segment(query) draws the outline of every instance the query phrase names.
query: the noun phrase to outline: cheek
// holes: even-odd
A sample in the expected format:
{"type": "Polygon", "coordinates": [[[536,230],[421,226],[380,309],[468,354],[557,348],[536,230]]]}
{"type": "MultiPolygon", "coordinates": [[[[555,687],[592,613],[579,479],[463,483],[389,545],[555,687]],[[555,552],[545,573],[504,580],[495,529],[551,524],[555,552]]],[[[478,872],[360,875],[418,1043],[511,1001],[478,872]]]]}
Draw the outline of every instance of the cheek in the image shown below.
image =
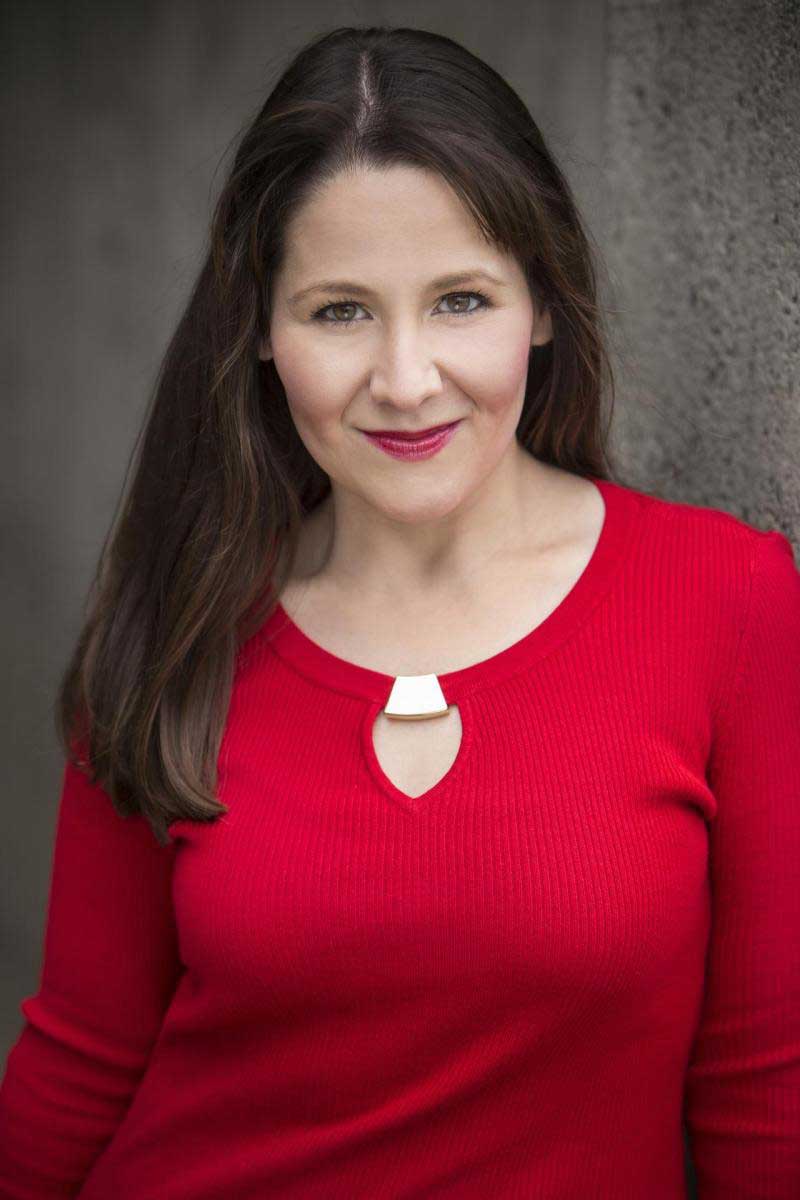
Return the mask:
{"type": "Polygon", "coordinates": [[[315,352],[308,342],[283,336],[273,340],[274,365],[283,385],[291,413],[300,431],[311,433],[339,415],[347,394],[347,381],[343,371],[337,368],[335,356],[315,352]]]}
{"type": "Polygon", "coordinates": [[[517,381],[520,376],[526,377],[531,349],[532,324],[530,320],[520,318],[502,324],[497,330],[492,342],[491,352],[494,366],[508,381],[517,381]]]}
{"type": "Polygon", "coordinates": [[[472,396],[486,412],[500,414],[521,402],[527,378],[530,348],[530,326],[522,327],[518,321],[507,325],[499,324],[478,331],[471,339],[465,339],[457,362],[452,365],[452,378],[464,393],[472,396]]]}

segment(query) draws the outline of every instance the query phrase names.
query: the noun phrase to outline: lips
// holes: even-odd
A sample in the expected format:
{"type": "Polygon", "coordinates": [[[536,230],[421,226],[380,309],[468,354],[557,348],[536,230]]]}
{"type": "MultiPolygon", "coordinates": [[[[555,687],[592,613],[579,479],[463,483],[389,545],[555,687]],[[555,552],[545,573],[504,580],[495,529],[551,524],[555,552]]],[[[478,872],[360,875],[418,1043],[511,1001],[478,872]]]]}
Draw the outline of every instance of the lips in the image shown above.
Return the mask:
{"type": "Polygon", "coordinates": [[[413,441],[419,440],[425,438],[449,428],[457,423],[457,420],[444,424],[431,427],[421,431],[409,432],[394,430],[365,430],[364,432],[372,436],[387,438],[394,440],[413,441]]]}
{"type": "Polygon", "coordinates": [[[433,433],[420,434],[415,436],[385,436],[370,431],[364,433],[365,438],[375,447],[396,459],[401,459],[411,462],[416,462],[429,458],[438,453],[454,438],[463,419],[459,419],[447,425],[436,427],[433,433]]]}

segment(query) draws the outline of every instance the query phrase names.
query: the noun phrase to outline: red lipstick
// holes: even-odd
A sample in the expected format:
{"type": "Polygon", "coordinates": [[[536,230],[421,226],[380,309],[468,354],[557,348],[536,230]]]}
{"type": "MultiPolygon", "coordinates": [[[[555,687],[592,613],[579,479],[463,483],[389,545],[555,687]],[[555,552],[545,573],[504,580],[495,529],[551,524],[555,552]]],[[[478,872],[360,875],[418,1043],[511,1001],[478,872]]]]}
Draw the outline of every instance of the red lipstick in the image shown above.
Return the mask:
{"type": "Polygon", "coordinates": [[[449,424],[432,428],[415,435],[410,435],[401,431],[362,431],[371,443],[386,453],[397,458],[416,460],[427,458],[438,452],[452,437],[461,421],[460,419],[449,424]]]}

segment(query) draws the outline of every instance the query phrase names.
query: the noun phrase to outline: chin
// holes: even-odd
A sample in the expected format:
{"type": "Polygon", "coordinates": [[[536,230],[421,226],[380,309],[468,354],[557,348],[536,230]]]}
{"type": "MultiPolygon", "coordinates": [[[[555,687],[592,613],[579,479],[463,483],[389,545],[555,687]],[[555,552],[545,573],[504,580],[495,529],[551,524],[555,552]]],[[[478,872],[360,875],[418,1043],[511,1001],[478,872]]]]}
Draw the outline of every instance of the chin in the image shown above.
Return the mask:
{"type": "Polygon", "coordinates": [[[410,483],[400,488],[393,481],[387,495],[376,494],[364,496],[365,501],[372,507],[389,517],[403,523],[421,523],[443,519],[455,510],[469,496],[471,489],[465,489],[454,482],[449,486],[441,481],[432,484],[410,483]]]}

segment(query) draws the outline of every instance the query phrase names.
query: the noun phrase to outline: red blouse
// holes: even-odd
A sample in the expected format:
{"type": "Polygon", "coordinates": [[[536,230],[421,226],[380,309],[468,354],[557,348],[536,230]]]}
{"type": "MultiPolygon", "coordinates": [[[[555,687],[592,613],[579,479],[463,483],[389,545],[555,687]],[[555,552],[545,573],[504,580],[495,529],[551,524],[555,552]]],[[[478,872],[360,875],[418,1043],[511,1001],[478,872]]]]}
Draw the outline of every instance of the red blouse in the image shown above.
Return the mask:
{"type": "Polygon", "coordinates": [[[219,764],[218,795],[230,811],[212,823],[175,822],[161,847],[143,817],[121,819],[104,793],[68,762],[63,773],[40,987],[20,1005],[25,1021],[0,1087],[0,1194],[7,1200],[266,1200],[422,1199],[684,1200],[684,1122],[702,1200],[797,1200],[800,1189],[800,580],[789,540],[717,510],[673,502],[594,478],[606,504],[605,522],[593,556],[565,599],[527,635],[490,658],[438,676],[445,698],[459,709],[464,737],[445,777],[412,799],[382,772],[370,732],[394,679],[335,656],[313,641],[279,607],[240,652],[219,764]]]}

